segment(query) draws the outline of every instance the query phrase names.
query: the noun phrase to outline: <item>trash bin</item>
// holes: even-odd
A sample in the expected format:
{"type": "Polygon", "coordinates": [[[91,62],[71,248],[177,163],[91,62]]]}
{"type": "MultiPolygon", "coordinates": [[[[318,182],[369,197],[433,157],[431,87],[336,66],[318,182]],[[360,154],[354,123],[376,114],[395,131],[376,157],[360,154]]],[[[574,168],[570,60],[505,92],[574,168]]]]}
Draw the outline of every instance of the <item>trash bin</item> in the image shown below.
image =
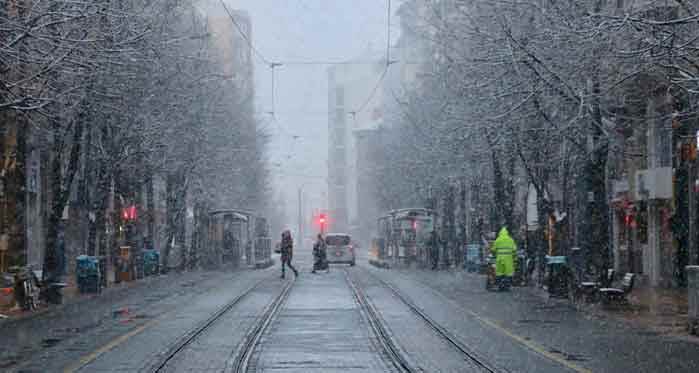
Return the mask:
{"type": "Polygon", "coordinates": [[[563,298],[567,297],[568,287],[568,270],[566,256],[546,256],[547,274],[547,289],[550,297],[563,298]]]}
{"type": "Polygon", "coordinates": [[[80,255],[76,259],[76,280],[80,294],[81,293],[95,292],[96,293],[101,291],[101,287],[102,281],[101,282],[100,263],[99,258],[94,256],[80,255]]]}
{"type": "Polygon", "coordinates": [[[63,295],[62,290],[66,285],[65,283],[55,282],[50,282],[45,285],[46,288],[45,293],[45,298],[49,304],[62,304],[63,295]]]}
{"type": "Polygon", "coordinates": [[[155,250],[145,250],[143,254],[143,271],[145,276],[150,276],[159,274],[159,269],[160,253],[155,250]]]}

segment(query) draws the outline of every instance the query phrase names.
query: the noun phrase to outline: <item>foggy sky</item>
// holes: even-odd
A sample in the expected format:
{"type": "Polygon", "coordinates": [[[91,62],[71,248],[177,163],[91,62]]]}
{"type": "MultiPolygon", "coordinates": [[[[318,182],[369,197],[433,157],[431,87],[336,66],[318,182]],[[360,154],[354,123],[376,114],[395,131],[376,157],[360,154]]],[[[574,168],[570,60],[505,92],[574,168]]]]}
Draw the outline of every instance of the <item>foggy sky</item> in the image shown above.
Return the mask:
{"type": "MultiPolygon", "coordinates": [[[[287,65],[275,69],[274,104],[272,100],[272,78],[271,69],[255,56],[256,105],[258,116],[272,134],[268,155],[272,167],[275,190],[284,192],[289,219],[295,219],[297,212],[297,188],[303,186],[306,197],[319,203],[327,188],[327,65],[296,66],[287,65]],[[267,112],[275,110],[275,121],[267,112]],[[295,141],[293,136],[300,136],[295,141]]],[[[386,48],[386,28],[387,0],[237,0],[226,2],[230,7],[247,11],[251,17],[253,32],[253,44],[268,61],[346,61],[357,57],[369,48],[376,49],[386,48]]],[[[398,17],[391,17],[391,39],[395,40],[398,33],[398,17]]],[[[400,1],[392,0],[392,14],[397,8],[400,1]]]]}

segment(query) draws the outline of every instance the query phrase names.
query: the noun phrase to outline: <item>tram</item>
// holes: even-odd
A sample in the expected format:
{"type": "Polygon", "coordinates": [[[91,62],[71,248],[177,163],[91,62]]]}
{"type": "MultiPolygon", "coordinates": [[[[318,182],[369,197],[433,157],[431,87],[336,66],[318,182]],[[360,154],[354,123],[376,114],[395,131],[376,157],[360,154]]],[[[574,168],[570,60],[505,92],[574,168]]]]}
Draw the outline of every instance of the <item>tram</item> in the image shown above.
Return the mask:
{"type": "Polygon", "coordinates": [[[391,211],[378,219],[378,237],[373,240],[371,249],[369,253],[369,258],[372,264],[384,267],[399,265],[409,266],[413,264],[427,265],[428,259],[428,244],[430,235],[434,230],[435,212],[429,209],[421,208],[405,208],[391,211]]]}
{"type": "Polygon", "coordinates": [[[229,264],[235,267],[239,266],[243,251],[243,248],[249,244],[250,220],[248,215],[244,211],[236,210],[217,210],[209,213],[209,250],[211,258],[216,264],[229,264]]]}
{"type": "Polygon", "coordinates": [[[269,235],[269,226],[266,219],[246,210],[231,209],[213,211],[209,213],[208,242],[209,253],[212,264],[227,264],[238,268],[243,260],[245,266],[260,268],[268,267],[271,263],[271,239],[269,235]]]}

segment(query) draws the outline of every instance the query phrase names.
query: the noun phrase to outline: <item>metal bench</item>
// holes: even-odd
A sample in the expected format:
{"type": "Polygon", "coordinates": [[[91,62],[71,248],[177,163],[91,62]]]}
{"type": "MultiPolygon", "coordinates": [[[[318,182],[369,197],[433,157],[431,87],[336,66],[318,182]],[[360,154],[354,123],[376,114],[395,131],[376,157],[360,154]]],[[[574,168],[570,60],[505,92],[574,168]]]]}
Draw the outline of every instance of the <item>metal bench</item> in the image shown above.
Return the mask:
{"type": "Polygon", "coordinates": [[[617,301],[627,303],[628,301],[626,297],[633,290],[635,275],[631,273],[626,273],[620,284],[619,288],[613,287],[599,288],[599,293],[602,297],[603,302],[608,303],[613,301],[617,301]]]}
{"type": "Polygon", "coordinates": [[[608,269],[599,279],[599,281],[583,281],[576,284],[576,288],[574,289],[573,300],[576,302],[582,300],[587,303],[591,303],[599,301],[600,294],[599,292],[600,288],[611,288],[615,273],[615,269],[608,269]]]}

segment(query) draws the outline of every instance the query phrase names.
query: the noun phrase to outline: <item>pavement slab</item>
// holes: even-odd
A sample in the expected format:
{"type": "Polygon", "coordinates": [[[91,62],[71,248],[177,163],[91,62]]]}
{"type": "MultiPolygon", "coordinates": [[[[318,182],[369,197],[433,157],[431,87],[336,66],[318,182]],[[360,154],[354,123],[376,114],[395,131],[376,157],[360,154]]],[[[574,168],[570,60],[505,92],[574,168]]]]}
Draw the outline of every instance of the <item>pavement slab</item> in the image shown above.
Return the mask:
{"type": "Polygon", "coordinates": [[[283,308],[264,336],[253,357],[256,372],[321,372],[325,373],[340,372],[392,372],[375,347],[368,324],[355,301],[341,270],[334,270],[329,273],[322,273],[314,275],[303,275],[297,280],[283,308]]]}
{"type": "MultiPolygon", "coordinates": [[[[262,336],[251,357],[251,372],[393,372],[394,368],[370,326],[367,313],[358,303],[346,278],[349,273],[376,311],[390,337],[410,365],[423,372],[478,372],[482,370],[434,330],[387,287],[382,280],[395,288],[432,320],[489,365],[506,372],[699,372],[699,344],[661,334],[651,328],[644,329],[576,309],[563,300],[549,300],[520,287],[504,293],[485,292],[482,276],[457,271],[389,270],[362,265],[355,267],[333,266],[330,273],[309,274],[310,262],[301,254],[298,263],[302,270],[280,310],[262,336]]],[[[149,282],[150,286],[138,286],[57,309],[28,319],[14,320],[0,324],[2,372],[146,372],[190,332],[235,298],[255,285],[259,285],[176,355],[165,367],[165,372],[229,372],[247,336],[288,281],[279,278],[279,267],[256,271],[195,273],[164,276],[149,282]]]]}
{"type": "Polygon", "coordinates": [[[389,330],[393,339],[397,342],[411,366],[420,371],[429,372],[455,373],[462,372],[484,372],[484,370],[455,348],[446,340],[432,329],[424,320],[414,313],[384,285],[364,273],[362,269],[352,269],[353,275],[375,308],[381,315],[382,320],[389,330]]]}
{"type": "MultiPolygon", "coordinates": [[[[665,336],[650,329],[631,327],[626,323],[580,311],[568,304],[566,300],[544,299],[524,289],[516,288],[507,293],[485,291],[482,276],[463,272],[383,270],[368,268],[372,272],[389,281],[410,295],[435,317],[464,338],[472,338],[473,332],[468,328],[479,328],[470,319],[492,330],[483,332],[484,339],[483,348],[488,351],[487,338],[499,338],[503,335],[521,345],[531,345],[540,350],[532,353],[555,359],[580,371],[606,372],[699,372],[699,345],[677,338],[665,336]],[[430,293],[440,307],[431,306],[429,302],[422,301],[430,293]],[[458,310],[464,316],[460,318],[447,314],[449,308],[458,310]],[[465,320],[461,323],[454,320],[465,320]]],[[[511,360],[515,363],[526,357],[513,355],[511,360]]],[[[491,347],[492,353],[498,356],[498,348],[491,347]]]]}
{"type": "Polygon", "coordinates": [[[100,296],[89,296],[29,317],[3,321],[0,325],[0,371],[45,372],[74,361],[80,355],[107,343],[112,339],[124,334],[153,318],[159,314],[180,304],[184,300],[205,292],[219,284],[230,281],[240,274],[222,271],[205,272],[201,271],[150,277],[126,286],[108,289],[100,296]]]}
{"type": "MultiPolygon", "coordinates": [[[[128,340],[94,356],[93,360],[79,368],[71,368],[70,372],[110,372],[127,370],[133,372],[148,371],[154,362],[160,360],[166,352],[180,341],[182,337],[200,325],[212,315],[239,295],[261,281],[267,281],[273,285],[264,286],[252,296],[245,299],[238,312],[227,314],[199,338],[196,343],[185,348],[179,356],[166,367],[166,371],[216,371],[223,366],[247,330],[247,325],[239,323],[265,306],[263,304],[280,281],[267,270],[256,272],[249,271],[236,277],[236,281],[225,283],[195,298],[191,298],[155,319],[141,332],[132,336],[128,340]]],[[[255,322],[249,319],[248,323],[255,322]]]]}

